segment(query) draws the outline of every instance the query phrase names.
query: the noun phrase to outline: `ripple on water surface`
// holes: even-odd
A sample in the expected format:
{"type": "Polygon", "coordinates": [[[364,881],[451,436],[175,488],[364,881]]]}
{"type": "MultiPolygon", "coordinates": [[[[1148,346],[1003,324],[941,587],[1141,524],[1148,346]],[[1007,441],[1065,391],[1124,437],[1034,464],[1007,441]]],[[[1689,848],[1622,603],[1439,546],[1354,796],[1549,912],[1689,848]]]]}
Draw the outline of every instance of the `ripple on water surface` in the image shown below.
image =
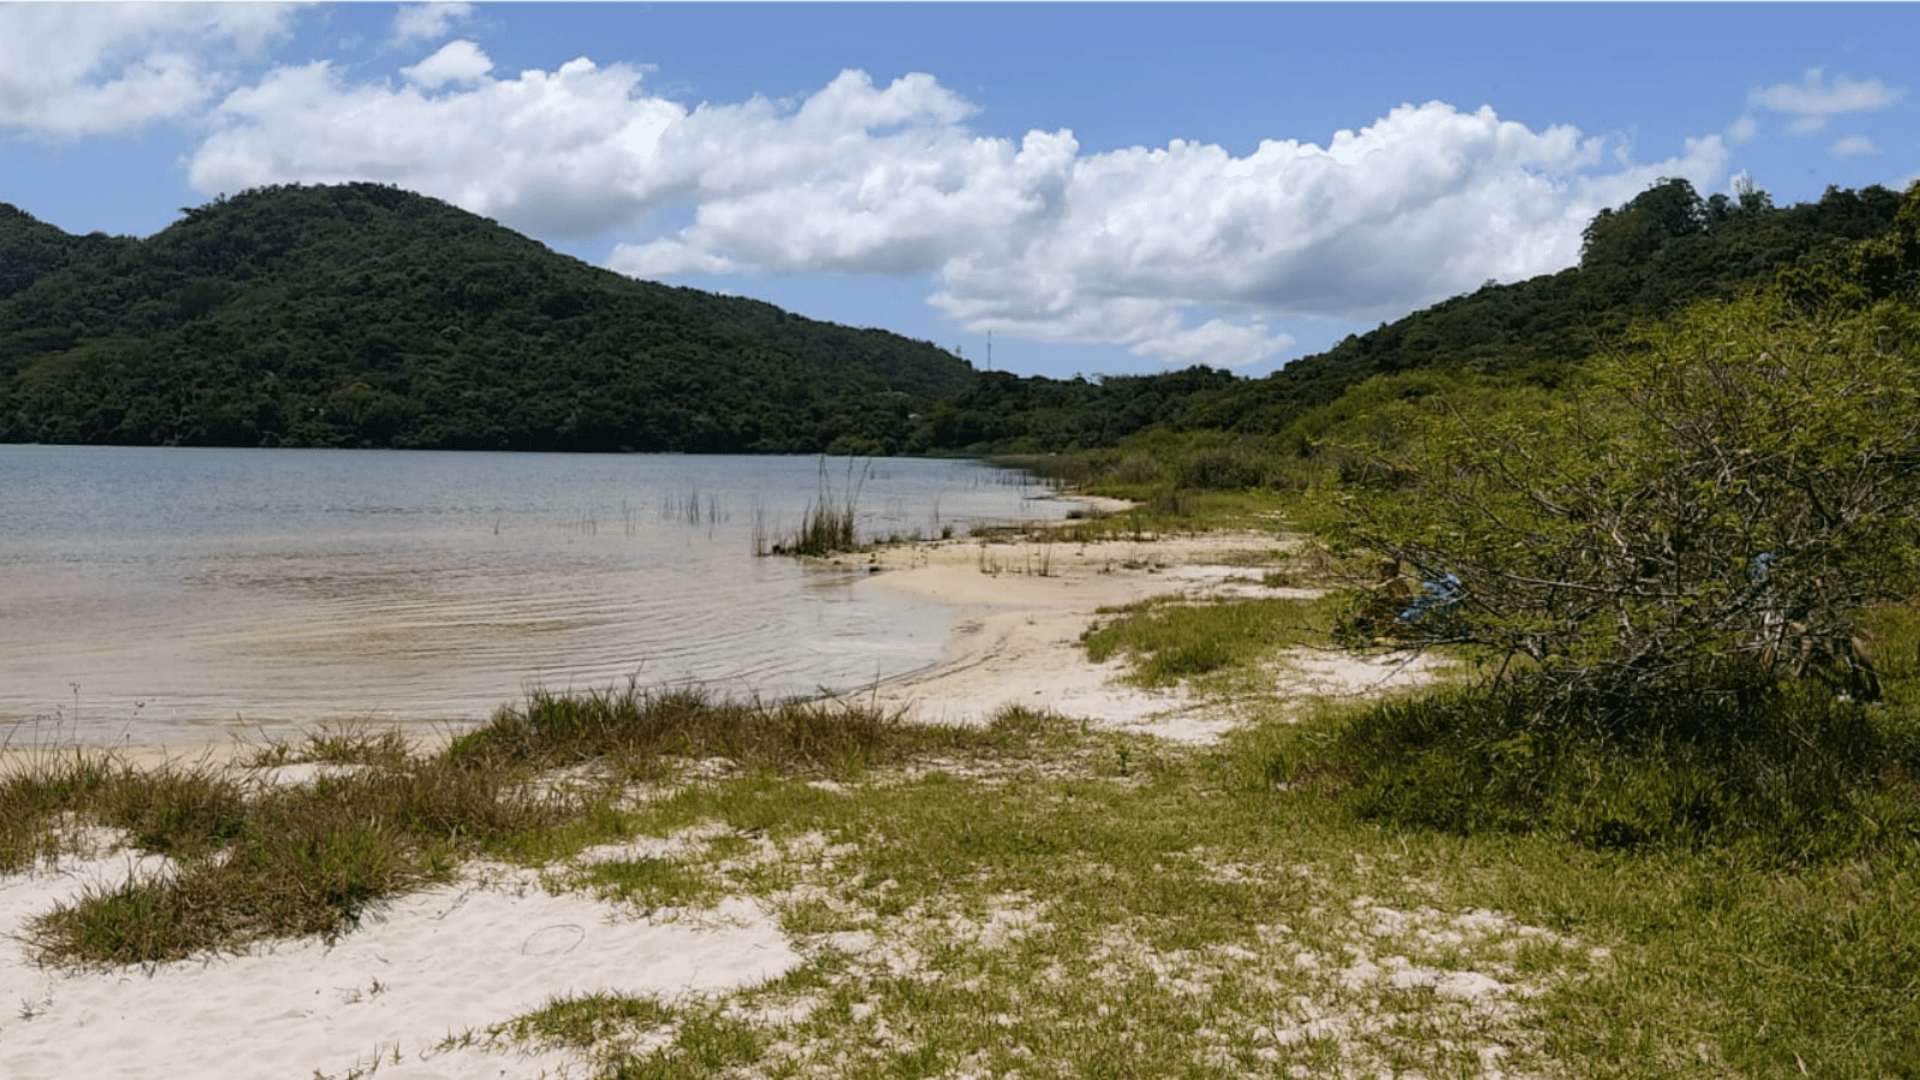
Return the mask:
{"type": "Polygon", "coordinates": [[[817,459],[154,449],[0,446],[0,641],[0,721],[27,721],[37,737],[144,742],[364,716],[409,721],[482,719],[532,686],[582,690],[625,684],[710,684],[724,694],[781,697],[856,686],[923,668],[941,659],[949,612],[863,585],[863,576],[753,555],[754,535],[793,527],[827,484],[836,503],[854,493],[869,532],[932,533],[973,521],[1057,516],[1064,508],[1008,474],[972,463],[896,460],[823,470],[817,459]]]}

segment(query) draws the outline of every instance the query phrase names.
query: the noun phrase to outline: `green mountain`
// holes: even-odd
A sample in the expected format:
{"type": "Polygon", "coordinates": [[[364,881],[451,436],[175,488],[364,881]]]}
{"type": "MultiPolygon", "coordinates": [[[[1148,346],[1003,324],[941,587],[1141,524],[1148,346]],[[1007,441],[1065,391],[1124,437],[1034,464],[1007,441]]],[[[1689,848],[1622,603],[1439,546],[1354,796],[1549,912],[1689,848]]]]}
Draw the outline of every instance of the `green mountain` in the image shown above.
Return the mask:
{"type": "Polygon", "coordinates": [[[1808,274],[1889,228],[1902,197],[1884,188],[1831,189],[1817,202],[1781,209],[1757,189],[1702,200],[1685,180],[1666,180],[1589,224],[1579,266],[1510,285],[1487,284],[1250,381],[1207,366],[1149,375],[1063,380],[978,371],[928,342],[807,320],[760,302],[641,282],[589,266],[451,205],[394,188],[368,184],[266,188],[185,211],[180,222],[147,239],[71,235],[0,203],[0,441],[253,446],[267,445],[788,453],[1038,452],[1107,446],[1149,428],[1273,435],[1374,376],[1420,370],[1477,372],[1548,384],[1635,325],[1705,299],[1733,296],[1795,266],[1808,274]]]}
{"type": "Polygon", "coordinates": [[[1857,192],[1830,186],[1819,201],[1781,209],[1763,192],[1747,186],[1736,200],[1720,194],[1702,200],[1686,180],[1663,180],[1618,209],[1603,209],[1585,230],[1581,263],[1557,273],[1506,285],[1490,284],[1347,339],[1323,353],[1295,360],[1273,375],[1192,407],[1175,419],[1179,428],[1277,433],[1308,410],[1334,402],[1349,389],[1377,375],[1425,369],[1468,370],[1553,382],[1563,369],[1616,342],[1634,322],[1664,317],[1702,300],[1730,298],[1792,266],[1813,266],[1840,258],[1855,243],[1886,232],[1901,204],[1901,195],[1877,184],[1857,192]]]}
{"type": "Polygon", "coordinates": [[[1249,380],[1204,367],[1153,375],[1065,381],[984,372],[922,419],[909,441],[916,448],[1041,452],[1108,446],[1148,428],[1272,435],[1332,404],[1374,376],[1417,371],[1474,372],[1551,385],[1591,354],[1616,342],[1635,322],[1664,317],[1700,300],[1733,297],[1791,267],[1814,267],[1838,260],[1857,242],[1885,233],[1901,203],[1901,196],[1876,185],[1857,192],[1831,187],[1818,202],[1780,209],[1757,188],[1702,200],[1686,180],[1665,180],[1618,208],[1603,210],[1585,230],[1582,261],[1574,268],[1507,285],[1489,284],[1345,340],[1328,351],[1295,360],[1268,377],[1249,380]]]}
{"type": "Polygon", "coordinates": [[[580,262],[443,202],[387,186],[353,185],[269,187],[184,212],[184,218],[146,240],[70,235],[0,204],[0,441],[251,446],[344,446],[779,453],[896,450],[906,443],[916,413],[964,388],[975,374],[965,362],[929,343],[799,318],[765,303],[636,281],[580,262]]]}

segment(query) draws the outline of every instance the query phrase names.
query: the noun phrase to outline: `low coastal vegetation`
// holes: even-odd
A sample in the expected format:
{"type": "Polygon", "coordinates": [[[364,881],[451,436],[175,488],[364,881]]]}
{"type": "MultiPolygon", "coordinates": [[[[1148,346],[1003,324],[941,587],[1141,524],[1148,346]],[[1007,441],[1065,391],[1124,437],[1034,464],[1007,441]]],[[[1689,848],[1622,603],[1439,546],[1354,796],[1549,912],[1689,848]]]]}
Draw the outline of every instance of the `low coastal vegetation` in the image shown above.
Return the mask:
{"type": "MultiPolygon", "coordinates": [[[[1642,309],[1578,363],[1398,370],[1271,418],[1265,432],[1150,430],[1103,450],[1026,461],[1137,509],[1052,530],[1083,544],[1214,528],[1305,531],[1316,539],[1234,568],[1273,595],[1200,603],[1174,595],[1100,613],[1081,641],[1087,656],[1244,721],[1213,744],[1176,744],[1037,707],[1009,707],[978,728],[929,724],[845,702],[732,703],[681,692],[533,693],[485,726],[426,751],[379,732],[330,732],[240,762],[134,771],[110,755],[53,749],[14,763],[0,783],[0,870],[107,843],[145,855],[128,878],[45,914],[28,932],[48,964],[150,964],[280,936],[344,934],[381,898],[451,876],[480,856],[544,868],[549,880],[661,918],[692,917],[736,896],[772,912],[802,961],[774,981],[732,993],[668,998],[570,995],[490,1027],[448,1034],[448,1045],[568,1047],[600,1077],[1245,1076],[1920,1077],[1920,599],[1920,314],[1920,185],[1866,231],[1755,287],[1642,309]],[[1308,657],[1354,651],[1444,660],[1426,687],[1340,698],[1281,692],[1308,657]],[[670,842],[671,853],[581,864],[582,851],[638,837],[670,842]]],[[[1601,285],[1695,245],[1670,240],[1754,227],[1665,185],[1589,229],[1589,260],[1601,285]]]]}
{"type": "Polygon", "coordinates": [[[805,510],[799,527],[783,539],[773,540],[765,526],[756,527],[754,537],[755,555],[819,557],[858,550],[862,541],[858,527],[860,494],[868,474],[864,472],[855,477],[852,457],[848,459],[846,480],[841,490],[836,494],[823,457],[820,467],[819,496],[805,510]]]}
{"type": "MultiPolygon", "coordinates": [[[[1729,746],[1671,724],[1662,743],[1519,746],[1467,674],[1380,702],[1288,702],[1288,715],[1198,747],[1104,730],[1046,711],[1007,709],[985,727],[957,730],[825,703],[738,704],[625,690],[583,695],[536,694],[438,751],[408,751],[388,733],[341,731],[258,749],[230,771],[203,765],[139,773],[104,757],[58,752],[13,769],[5,786],[11,866],[84,838],[83,824],[114,828],[131,849],[169,855],[173,872],[149,874],[48,914],[31,932],[47,963],[124,964],[240,948],[262,936],[345,933],[386,894],[446,877],[477,855],[548,868],[553,888],[583,889],[656,918],[697,918],[727,897],[752,897],[801,948],[803,963],[771,982],[721,996],[564,995],[523,1016],[447,1035],[445,1045],[570,1047],[599,1077],[1037,1075],[1572,1075],[1576,1076],[1897,1075],[1912,1067],[1920,959],[1920,825],[1914,813],[1920,679],[1906,662],[1882,670],[1888,697],[1878,709],[1793,694],[1729,746]],[[652,837],[665,853],[573,865],[586,848],[652,837]]],[[[1192,620],[1129,649],[1139,673],[1213,635],[1218,625],[1192,620]]],[[[1327,631],[1339,612],[1322,600],[1276,601],[1273,623],[1327,631]]],[[[1874,625],[1895,648],[1920,642],[1920,621],[1893,609],[1874,625]]],[[[1234,656],[1189,685],[1270,669],[1271,650],[1234,656]]]]}
{"type": "Polygon", "coordinates": [[[47,961],[136,965],[243,947],[260,938],[339,934],[356,923],[369,902],[448,877],[462,860],[482,853],[523,848],[569,823],[592,818],[634,781],[664,779],[688,763],[718,757],[745,771],[830,777],[927,754],[1016,753],[1032,727],[1012,720],[985,730],[913,724],[851,704],[714,702],[692,691],[650,694],[630,688],[580,696],[533,692],[522,707],[501,709],[492,721],[432,753],[415,753],[394,731],[342,730],[319,732],[300,745],[269,744],[242,758],[240,770],[203,761],[136,770],[108,753],[74,749],[39,752],[13,763],[0,783],[0,871],[15,871],[89,842],[90,829],[110,829],[131,850],[167,858],[164,869],[91,894],[40,919],[36,942],[47,961]],[[548,783],[551,772],[591,764],[591,781],[562,789],[548,783]],[[315,767],[289,782],[275,782],[276,771],[299,766],[315,767]]]}

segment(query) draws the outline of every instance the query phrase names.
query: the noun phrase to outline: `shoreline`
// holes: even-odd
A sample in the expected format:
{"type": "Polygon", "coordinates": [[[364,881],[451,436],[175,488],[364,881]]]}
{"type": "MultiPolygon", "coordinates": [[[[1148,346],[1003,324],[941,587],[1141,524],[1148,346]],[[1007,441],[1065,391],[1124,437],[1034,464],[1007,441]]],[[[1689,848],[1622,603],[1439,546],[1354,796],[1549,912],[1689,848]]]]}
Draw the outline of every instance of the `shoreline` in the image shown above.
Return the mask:
{"type": "MultiPolygon", "coordinates": [[[[927,667],[827,696],[823,700],[869,703],[917,722],[982,725],[1007,706],[1020,705],[1083,719],[1097,727],[1132,731],[1187,743],[1215,741],[1237,721],[1208,714],[1205,705],[1180,689],[1142,689],[1124,685],[1125,660],[1091,663],[1078,642],[1101,611],[1173,594],[1188,602],[1259,598],[1312,599],[1320,590],[1263,586],[1258,569],[1301,544],[1296,534],[1242,530],[1087,541],[1051,539],[1050,530],[1074,523],[1063,519],[1035,532],[900,542],[806,561],[823,569],[867,572],[856,588],[878,588],[936,603],[950,610],[942,659],[927,667]]],[[[26,742],[0,746],[0,768],[41,755],[100,750],[142,769],[180,763],[227,765],[275,740],[297,743],[303,733],[349,727],[400,731],[417,750],[432,750],[486,720],[399,721],[372,718],[275,725],[294,732],[252,736],[209,729],[204,738],[104,745],[26,742]]],[[[1377,663],[1355,659],[1310,663],[1323,677],[1299,688],[1307,692],[1353,692],[1392,674],[1377,663]]],[[[1094,496],[1071,497],[1100,515],[1123,511],[1134,504],[1094,496]]]]}
{"type": "MultiPolygon", "coordinates": [[[[534,1080],[591,1072],[591,1060],[562,1043],[515,1043],[501,1025],[571,994],[614,994],[673,1003],[726,996],[761,986],[835,951],[896,949],[867,930],[808,935],[783,926],[776,904],[750,894],[730,895],[710,912],[626,908],[584,889],[553,886],[596,863],[647,864],[678,858],[718,839],[765,847],[765,842],[708,822],[665,838],[644,836],[587,849],[560,862],[528,869],[479,859],[445,883],[382,900],[335,942],[303,938],[260,942],[242,951],[126,969],[42,967],[21,933],[34,916],[79,897],[170,871],[166,855],[137,855],[99,829],[89,849],[0,876],[0,991],[19,1004],[18,1019],[0,1020],[0,1071],[26,1080],[82,1074],[129,1078],[159,1069],[191,1080],[215,1080],[238,1067],[281,1074],[421,1080],[456,1075],[534,1080]]],[[[1079,641],[1100,610],[1174,593],[1189,599],[1311,595],[1259,583],[1260,570],[1298,539],[1277,533],[1240,532],[1087,543],[1051,540],[1045,533],[896,545],[816,562],[868,571],[861,587],[895,589],[954,607],[944,663],[840,698],[874,703],[915,720],[983,724],[1010,703],[1179,743],[1211,743],[1239,722],[1226,707],[1183,692],[1126,687],[1122,661],[1092,665],[1079,641]]],[[[109,748],[136,767],[198,761],[231,768],[260,744],[233,739],[212,745],[109,748]]],[[[1353,660],[1333,684],[1317,684],[1277,671],[1274,693],[1308,695],[1379,678],[1380,666],[1353,660]]],[[[310,783],[325,767],[295,765],[248,771],[260,783],[310,783]]],[[[834,851],[824,836],[802,838],[798,854],[767,849],[755,857],[816,861],[834,851]]],[[[418,749],[458,732],[443,725],[406,732],[418,749]]]]}
{"type": "Polygon", "coordinates": [[[1175,593],[1188,601],[1232,598],[1313,596],[1314,590],[1271,588],[1258,583],[1255,567],[1298,545],[1298,538],[1281,533],[1221,532],[1189,536],[1083,542],[1050,540],[1045,533],[1013,539],[978,537],[893,546],[821,561],[827,565],[867,565],[871,585],[939,602],[954,609],[944,662],[928,669],[837,697],[844,700],[863,700],[922,722],[984,724],[1005,706],[1019,705],[1083,719],[1097,727],[1132,730],[1181,742],[1211,742],[1233,722],[1205,715],[1201,703],[1181,690],[1145,690],[1121,684],[1127,665],[1118,658],[1099,665],[1089,661],[1078,642],[1100,612],[1175,593]]]}
{"type": "MultiPolygon", "coordinates": [[[[1194,600],[1235,596],[1306,596],[1309,590],[1266,589],[1251,580],[1247,566],[1298,544],[1297,538],[1281,533],[1225,532],[1079,543],[1049,540],[1045,533],[1012,539],[994,535],[906,542],[807,561],[822,568],[868,571],[857,587],[885,589],[936,603],[950,610],[943,659],[928,667],[832,695],[827,700],[869,701],[918,721],[983,724],[1005,704],[1025,704],[1085,718],[1097,724],[1146,731],[1182,741],[1209,741],[1223,725],[1188,715],[1195,704],[1178,692],[1141,690],[1118,685],[1123,663],[1090,664],[1077,642],[1100,607],[1116,607],[1175,592],[1194,600]]],[[[204,739],[171,739],[153,743],[14,745],[0,747],[0,767],[38,754],[101,750],[141,767],[200,762],[225,765],[267,743],[264,739],[209,729],[204,739]]],[[[418,748],[432,748],[483,722],[368,720],[363,725],[374,730],[397,728],[418,748]]],[[[1070,500],[1105,514],[1133,505],[1120,500],[1076,495],[1070,500]]],[[[301,730],[321,730],[327,722],[316,721],[301,730]]]]}

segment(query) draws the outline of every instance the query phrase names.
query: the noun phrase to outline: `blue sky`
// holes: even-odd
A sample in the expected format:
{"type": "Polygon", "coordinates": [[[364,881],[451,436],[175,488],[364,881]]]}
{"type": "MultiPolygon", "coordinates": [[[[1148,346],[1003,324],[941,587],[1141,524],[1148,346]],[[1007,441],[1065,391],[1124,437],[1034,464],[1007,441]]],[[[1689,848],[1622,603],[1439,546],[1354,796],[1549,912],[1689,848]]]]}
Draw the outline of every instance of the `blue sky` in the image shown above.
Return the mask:
{"type": "Polygon", "coordinates": [[[972,361],[1022,373],[1112,375],[1206,363],[1253,375],[1451,295],[1572,265],[1585,222],[1664,176],[1684,176],[1709,195],[1747,174],[1782,205],[1818,198],[1828,185],[1902,187],[1920,174],[1920,105],[1908,76],[1920,51],[1920,6],[1819,4],[485,4],[141,5],[0,3],[0,198],[69,231],[151,235],[192,205],[262,184],[376,179],[445,198],[591,262],[639,277],[758,297],[810,316],[889,329],[961,350],[972,361]]]}

